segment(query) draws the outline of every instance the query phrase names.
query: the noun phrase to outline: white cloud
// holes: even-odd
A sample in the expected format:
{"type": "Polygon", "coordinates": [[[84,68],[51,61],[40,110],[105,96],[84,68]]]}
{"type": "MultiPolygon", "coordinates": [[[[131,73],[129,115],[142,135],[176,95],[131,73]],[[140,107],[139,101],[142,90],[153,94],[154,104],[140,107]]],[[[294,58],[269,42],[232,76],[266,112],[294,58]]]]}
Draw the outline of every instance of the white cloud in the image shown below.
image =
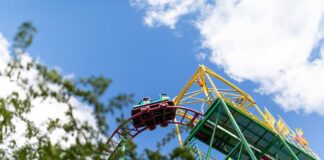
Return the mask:
{"type": "MultiPolygon", "coordinates": [[[[45,99],[41,98],[36,98],[31,100],[31,109],[29,113],[25,115],[27,119],[33,122],[36,127],[40,129],[41,133],[47,133],[47,125],[50,119],[54,119],[58,118],[61,124],[67,123],[68,121],[66,113],[69,107],[66,103],[62,103],[53,98],[49,97],[45,99]]],[[[19,98],[23,99],[26,98],[26,91],[29,87],[33,87],[37,92],[38,86],[42,82],[39,75],[38,77],[38,72],[34,67],[29,70],[25,69],[20,70],[20,79],[27,79],[29,83],[26,85],[21,85],[17,79],[9,77],[5,75],[0,75],[0,97],[3,98],[7,97],[13,93],[11,92],[19,92],[19,98]]],[[[0,148],[10,152],[9,146],[10,144],[10,140],[16,140],[18,148],[19,147],[27,143],[31,144],[36,142],[35,139],[28,139],[23,135],[25,132],[27,127],[25,122],[18,118],[14,118],[13,121],[16,128],[16,133],[10,134],[10,137],[6,137],[3,142],[0,146],[0,148]]],[[[91,107],[84,104],[78,100],[73,96],[68,102],[75,108],[73,112],[74,116],[78,121],[83,122],[88,122],[92,127],[96,128],[96,123],[91,107]]],[[[63,147],[67,147],[75,143],[74,139],[72,134],[68,134],[62,129],[58,129],[53,132],[49,134],[49,138],[51,139],[52,143],[60,143],[63,147]],[[69,141],[62,141],[63,136],[69,137],[69,141]]],[[[0,71],[2,74],[11,59],[8,49],[8,43],[6,39],[0,34],[0,71]]],[[[20,56],[22,66],[27,66],[30,61],[31,63],[32,59],[27,53],[20,56]]],[[[45,85],[52,91],[58,91],[62,89],[62,87],[56,84],[49,83],[45,85]]],[[[66,78],[73,78],[72,74],[65,77],[66,78]]],[[[9,109],[14,108],[11,106],[7,106],[9,109]]],[[[12,77],[16,77],[15,73],[12,77]]],[[[0,117],[0,119],[4,117],[0,117]]]]}
{"type": "Polygon", "coordinates": [[[187,9],[181,8],[184,12],[180,12],[169,9],[165,6],[172,4],[173,0],[164,0],[163,3],[155,4],[149,1],[145,3],[150,5],[142,5],[142,9],[146,10],[144,21],[149,26],[154,26],[165,25],[173,28],[178,21],[180,17],[190,13],[197,12],[197,17],[195,20],[195,27],[200,31],[202,46],[210,50],[211,52],[209,59],[215,64],[222,67],[226,73],[236,80],[240,81],[245,80],[250,80],[260,85],[257,91],[274,97],[274,101],[281,105],[286,111],[303,111],[307,113],[316,112],[324,116],[324,51],[324,44],[319,42],[324,38],[324,0],[318,0],[309,1],[299,0],[266,0],[262,1],[248,0],[220,0],[197,5],[193,3],[187,9]],[[159,15],[171,15],[178,18],[168,19],[162,19],[154,15],[157,13],[164,13],[159,15]],[[153,22],[160,25],[153,25],[149,22],[153,22]],[[189,9],[194,7],[196,10],[189,9]],[[151,19],[147,22],[145,19],[151,19]]]}
{"type": "Polygon", "coordinates": [[[206,0],[130,0],[130,4],[134,7],[141,8],[145,8],[146,10],[146,15],[144,19],[145,24],[151,27],[157,27],[163,25],[165,25],[173,29],[181,16],[197,11],[200,7],[202,7],[205,1],[206,0]]]}

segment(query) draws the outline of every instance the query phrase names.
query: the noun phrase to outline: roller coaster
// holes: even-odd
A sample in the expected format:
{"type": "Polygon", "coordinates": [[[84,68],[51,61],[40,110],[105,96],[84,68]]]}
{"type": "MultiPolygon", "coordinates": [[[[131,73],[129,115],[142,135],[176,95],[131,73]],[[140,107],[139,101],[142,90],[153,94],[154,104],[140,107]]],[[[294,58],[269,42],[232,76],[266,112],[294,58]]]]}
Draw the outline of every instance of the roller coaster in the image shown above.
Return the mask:
{"type": "Polygon", "coordinates": [[[263,112],[251,97],[242,90],[205,66],[201,64],[177,96],[172,100],[165,94],[161,95],[159,100],[152,101],[145,97],[138,105],[135,105],[131,112],[131,117],[120,124],[107,141],[109,160],[122,159],[122,154],[125,150],[125,143],[128,139],[132,139],[141,133],[147,130],[153,130],[158,126],[165,127],[170,124],[174,124],[177,134],[179,144],[188,147],[196,159],[213,159],[212,150],[222,153],[226,159],[261,160],[318,160],[320,159],[310,148],[307,141],[304,137],[301,129],[291,130],[282,118],[275,119],[266,107],[263,112]],[[183,139],[178,125],[184,125],[190,129],[189,136],[183,139]],[[207,152],[200,150],[197,141],[206,148],[207,152]]]}

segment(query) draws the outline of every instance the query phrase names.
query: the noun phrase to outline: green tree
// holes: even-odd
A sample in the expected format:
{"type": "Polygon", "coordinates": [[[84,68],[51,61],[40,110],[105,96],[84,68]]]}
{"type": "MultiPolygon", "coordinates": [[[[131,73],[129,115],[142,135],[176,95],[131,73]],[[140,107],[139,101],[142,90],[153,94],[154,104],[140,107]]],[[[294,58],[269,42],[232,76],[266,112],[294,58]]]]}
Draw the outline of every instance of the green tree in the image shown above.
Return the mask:
{"type": "Polygon", "coordinates": [[[32,22],[28,21],[30,22],[25,22],[20,26],[16,35],[14,38],[14,43],[13,45],[14,49],[18,49],[21,50],[22,53],[32,44],[34,36],[37,32],[36,26],[35,28],[32,23],[32,22]]]}
{"type": "MultiPolygon", "coordinates": [[[[0,97],[0,155],[1,159],[16,159],[20,160],[31,159],[39,159],[50,160],[63,159],[67,160],[84,159],[105,159],[108,157],[106,139],[109,136],[108,131],[107,116],[116,116],[115,114],[120,112],[124,106],[128,106],[133,104],[133,94],[119,94],[108,100],[103,100],[108,87],[112,81],[108,78],[101,76],[94,76],[83,78],[69,79],[64,77],[56,69],[50,69],[46,66],[33,60],[27,58],[26,52],[27,48],[31,45],[37,30],[30,22],[25,22],[19,28],[17,34],[14,38],[13,49],[12,53],[15,58],[9,60],[6,67],[0,70],[0,76],[15,84],[19,89],[9,94],[5,97],[0,97]],[[41,101],[45,101],[50,99],[56,103],[65,104],[68,108],[65,114],[67,120],[63,121],[57,118],[53,119],[48,119],[46,123],[46,132],[43,132],[41,128],[28,118],[28,115],[34,107],[36,100],[41,101]],[[94,126],[85,121],[82,121],[76,117],[77,104],[72,102],[73,98],[85,104],[93,107],[93,116],[96,122],[94,126]],[[23,123],[26,128],[23,133],[26,143],[19,145],[19,140],[11,137],[19,130],[17,122],[23,123]],[[64,131],[65,135],[57,142],[52,141],[50,135],[59,130],[64,131]],[[69,145],[62,145],[62,142],[74,142],[69,145]]],[[[124,157],[128,159],[192,159],[192,154],[185,148],[181,147],[174,150],[168,155],[160,155],[159,150],[154,151],[147,149],[141,154],[137,154],[137,145],[131,140],[127,140],[124,157]]],[[[123,120],[123,116],[117,116],[117,123],[123,120]]]]}
{"type": "Polygon", "coordinates": [[[2,70],[0,75],[16,84],[23,95],[15,91],[10,94],[6,97],[0,97],[0,157],[3,159],[82,159],[103,159],[107,157],[106,137],[108,136],[108,131],[107,116],[112,115],[123,107],[133,103],[132,98],[133,94],[120,94],[106,101],[102,100],[104,94],[111,83],[111,80],[102,76],[92,76],[87,78],[73,79],[64,78],[59,72],[54,69],[50,69],[46,66],[30,59],[26,58],[25,52],[32,42],[37,29],[33,26],[31,22],[25,22],[20,27],[14,39],[13,50],[14,59],[8,60],[7,67],[2,70]],[[63,121],[59,119],[48,119],[47,126],[47,132],[41,132],[41,129],[37,126],[27,116],[33,107],[33,101],[40,99],[45,100],[49,98],[54,99],[55,103],[62,103],[69,107],[66,112],[67,121],[63,121]],[[96,125],[91,125],[86,121],[80,121],[75,115],[76,104],[71,102],[72,97],[83,103],[93,107],[93,116],[96,121],[96,125]],[[26,129],[23,134],[27,141],[24,145],[19,145],[16,139],[9,138],[17,132],[17,121],[22,122],[26,125],[26,129]],[[64,146],[58,142],[55,143],[51,141],[50,134],[58,130],[65,130],[66,136],[62,137],[61,141],[73,141],[72,145],[64,146]],[[35,73],[32,79],[24,74],[35,73]],[[8,140],[10,140],[10,145],[6,145],[8,140]]]}

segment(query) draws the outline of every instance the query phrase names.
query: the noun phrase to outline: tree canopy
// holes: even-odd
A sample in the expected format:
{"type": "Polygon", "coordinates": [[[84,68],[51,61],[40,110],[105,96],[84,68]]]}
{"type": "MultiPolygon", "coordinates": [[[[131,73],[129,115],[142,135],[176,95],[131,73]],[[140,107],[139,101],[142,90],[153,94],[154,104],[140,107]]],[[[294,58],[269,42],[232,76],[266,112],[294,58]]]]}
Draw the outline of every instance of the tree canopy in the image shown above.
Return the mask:
{"type": "MultiPolygon", "coordinates": [[[[121,93],[107,100],[103,100],[106,92],[112,81],[108,78],[103,76],[94,76],[78,78],[69,78],[64,76],[55,69],[50,69],[49,67],[34,60],[26,53],[27,48],[32,44],[34,37],[37,32],[36,27],[30,22],[25,22],[19,28],[14,40],[13,47],[10,58],[6,61],[5,67],[0,68],[0,80],[5,81],[8,85],[8,89],[6,93],[1,95],[0,100],[0,156],[3,159],[46,159],[50,160],[61,159],[106,159],[108,155],[106,141],[109,134],[109,125],[106,117],[114,115],[124,107],[133,104],[133,94],[121,93]],[[37,114],[32,114],[33,110],[39,106],[45,107],[48,104],[63,106],[63,117],[53,117],[49,118],[40,124],[36,124],[33,120],[37,114]],[[80,106],[86,109],[87,119],[83,119],[76,115],[81,115],[80,106]]],[[[154,151],[147,149],[142,153],[137,153],[137,146],[132,140],[128,140],[126,147],[127,152],[122,156],[128,159],[193,159],[192,155],[186,148],[182,147],[175,148],[169,155],[161,155],[158,148],[154,151]]],[[[117,116],[117,120],[121,121],[120,116],[117,116]]]]}

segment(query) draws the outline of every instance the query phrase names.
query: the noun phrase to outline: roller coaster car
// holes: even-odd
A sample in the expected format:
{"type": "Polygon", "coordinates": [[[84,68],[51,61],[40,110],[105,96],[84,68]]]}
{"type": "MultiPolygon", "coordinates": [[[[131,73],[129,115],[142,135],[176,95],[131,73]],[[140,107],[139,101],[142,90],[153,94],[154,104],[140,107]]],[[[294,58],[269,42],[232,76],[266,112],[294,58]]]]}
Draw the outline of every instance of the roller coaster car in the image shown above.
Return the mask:
{"type": "Polygon", "coordinates": [[[133,119],[133,123],[135,128],[147,127],[151,130],[154,130],[158,124],[162,127],[166,127],[167,126],[169,121],[171,121],[175,118],[176,114],[176,109],[174,108],[170,108],[167,106],[174,106],[174,103],[167,94],[161,94],[158,100],[154,101],[147,97],[144,97],[138,104],[134,106],[131,112],[132,117],[133,116],[137,114],[142,113],[141,114],[133,119]]]}

